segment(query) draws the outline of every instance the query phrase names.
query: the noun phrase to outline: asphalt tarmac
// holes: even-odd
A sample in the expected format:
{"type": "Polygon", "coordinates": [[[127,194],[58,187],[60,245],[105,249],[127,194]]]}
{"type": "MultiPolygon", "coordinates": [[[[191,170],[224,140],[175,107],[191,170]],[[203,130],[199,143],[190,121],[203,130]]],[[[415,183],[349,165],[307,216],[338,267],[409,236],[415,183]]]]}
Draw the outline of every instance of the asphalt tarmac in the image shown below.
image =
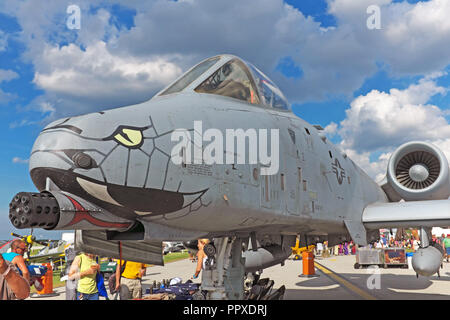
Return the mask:
{"type": "MultiPolygon", "coordinates": [[[[315,277],[302,277],[303,269],[301,260],[286,260],[284,266],[278,265],[264,270],[261,278],[269,278],[275,281],[274,289],[278,288],[283,285],[286,287],[285,300],[445,300],[450,299],[450,263],[443,261],[443,267],[440,271],[440,278],[437,274],[428,278],[419,276],[418,278],[413,270],[396,267],[354,269],[355,256],[333,256],[326,258],[315,257],[315,277]]],[[[179,276],[184,282],[191,278],[195,270],[195,264],[187,259],[180,261],[169,263],[164,266],[148,266],[146,275],[143,279],[144,290],[156,280],[157,282],[179,276]]],[[[54,288],[54,295],[48,296],[34,295],[27,300],[65,300],[65,288],[54,288]]],[[[200,283],[201,277],[192,281],[200,283]]]]}

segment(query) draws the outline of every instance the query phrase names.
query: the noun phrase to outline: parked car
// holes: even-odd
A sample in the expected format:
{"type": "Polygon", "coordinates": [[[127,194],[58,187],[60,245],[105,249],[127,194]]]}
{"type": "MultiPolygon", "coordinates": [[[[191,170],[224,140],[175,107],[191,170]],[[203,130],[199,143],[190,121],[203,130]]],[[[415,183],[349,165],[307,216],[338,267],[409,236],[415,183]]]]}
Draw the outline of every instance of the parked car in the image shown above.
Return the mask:
{"type": "Polygon", "coordinates": [[[165,242],[164,245],[163,253],[164,255],[169,253],[172,252],[177,252],[181,251],[185,249],[185,246],[180,242],[165,242]]]}

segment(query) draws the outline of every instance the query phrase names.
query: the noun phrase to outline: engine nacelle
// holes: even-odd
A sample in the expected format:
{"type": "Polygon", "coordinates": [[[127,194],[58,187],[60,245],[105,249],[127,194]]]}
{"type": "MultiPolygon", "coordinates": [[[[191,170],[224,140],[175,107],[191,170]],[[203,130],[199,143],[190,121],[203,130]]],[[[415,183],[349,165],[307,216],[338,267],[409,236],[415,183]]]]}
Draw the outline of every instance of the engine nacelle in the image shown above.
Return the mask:
{"type": "Polygon", "coordinates": [[[444,154],[434,145],[424,142],[409,142],[399,147],[392,155],[389,161],[387,172],[387,181],[399,196],[406,201],[433,200],[443,200],[449,198],[450,194],[450,183],[449,164],[444,154]]]}

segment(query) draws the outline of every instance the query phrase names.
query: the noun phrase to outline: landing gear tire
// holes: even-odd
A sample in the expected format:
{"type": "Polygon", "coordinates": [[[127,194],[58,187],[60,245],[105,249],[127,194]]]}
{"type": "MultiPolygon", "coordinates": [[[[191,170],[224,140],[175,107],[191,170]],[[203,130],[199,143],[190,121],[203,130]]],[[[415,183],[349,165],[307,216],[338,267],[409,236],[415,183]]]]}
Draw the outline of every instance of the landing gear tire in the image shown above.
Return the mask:
{"type": "Polygon", "coordinates": [[[213,244],[209,243],[205,245],[203,251],[204,249],[205,254],[210,258],[214,257],[216,253],[216,249],[213,244]]]}
{"type": "Polygon", "coordinates": [[[195,292],[192,296],[193,300],[205,300],[205,296],[200,292],[195,292]]]}

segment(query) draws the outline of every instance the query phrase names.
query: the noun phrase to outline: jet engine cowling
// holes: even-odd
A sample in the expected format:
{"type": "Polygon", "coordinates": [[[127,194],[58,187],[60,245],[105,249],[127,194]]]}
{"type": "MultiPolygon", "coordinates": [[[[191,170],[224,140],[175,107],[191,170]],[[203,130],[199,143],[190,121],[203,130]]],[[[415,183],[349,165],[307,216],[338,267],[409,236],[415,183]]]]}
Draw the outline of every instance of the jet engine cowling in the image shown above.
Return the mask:
{"type": "Polygon", "coordinates": [[[439,148],[429,143],[423,142],[409,142],[399,147],[392,155],[389,161],[387,173],[387,178],[388,182],[398,195],[406,201],[433,200],[441,200],[449,198],[450,194],[450,177],[448,160],[439,148]]]}

